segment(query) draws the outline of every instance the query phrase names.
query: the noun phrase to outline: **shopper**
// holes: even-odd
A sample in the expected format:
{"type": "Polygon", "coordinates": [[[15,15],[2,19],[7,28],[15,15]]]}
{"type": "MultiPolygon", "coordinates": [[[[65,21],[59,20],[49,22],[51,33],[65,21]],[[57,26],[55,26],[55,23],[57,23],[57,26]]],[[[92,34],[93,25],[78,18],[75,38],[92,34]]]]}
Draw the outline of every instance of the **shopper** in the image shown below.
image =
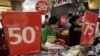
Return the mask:
{"type": "Polygon", "coordinates": [[[65,16],[61,16],[59,23],[59,28],[57,30],[57,39],[63,39],[64,40],[66,45],[70,44],[69,43],[69,30],[68,30],[66,25],[67,21],[67,16],[63,15],[65,16]]]}
{"type": "Polygon", "coordinates": [[[55,31],[58,27],[58,18],[56,16],[52,16],[51,18],[50,16],[48,23],[48,27],[43,28],[42,31],[42,46],[44,50],[46,48],[44,47],[50,46],[47,44],[53,44],[51,43],[55,42],[56,38],[56,31],[55,31]]]}
{"type": "Polygon", "coordinates": [[[82,31],[81,27],[80,23],[81,25],[81,21],[79,20],[81,20],[80,16],[76,15],[75,15],[71,17],[69,21],[71,25],[69,29],[69,45],[72,46],[79,45],[80,44],[81,32],[82,31]]]}
{"type": "Polygon", "coordinates": [[[69,12],[67,21],[66,25],[68,29],[70,28],[71,24],[69,22],[70,18],[74,15],[71,13],[70,14],[69,12]]]}

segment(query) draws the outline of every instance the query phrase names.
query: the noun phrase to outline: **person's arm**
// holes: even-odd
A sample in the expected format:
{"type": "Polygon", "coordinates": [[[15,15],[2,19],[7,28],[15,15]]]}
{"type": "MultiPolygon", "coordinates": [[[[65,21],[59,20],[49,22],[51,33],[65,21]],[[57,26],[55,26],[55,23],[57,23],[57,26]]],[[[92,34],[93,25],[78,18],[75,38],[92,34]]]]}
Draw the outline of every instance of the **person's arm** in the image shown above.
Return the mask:
{"type": "Polygon", "coordinates": [[[47,47],[44,46],[47,36],[46,32],[43,28],[42,33],[42,38],[41,43],[42,41],[41,45],[42,49],[43,50],[47,51],[47,47]]]}
{"type": "Polygon", "coordinates": [[[83,29],[81,28],[74,28],[74,31],[81,31],[83,29]]]}
{"type": "Polygon", "coordinates": [[[41,40],[43,44],[44,44],[47,38],[47,33],[45,29],[42,29],[42,40],[41,40]]]}

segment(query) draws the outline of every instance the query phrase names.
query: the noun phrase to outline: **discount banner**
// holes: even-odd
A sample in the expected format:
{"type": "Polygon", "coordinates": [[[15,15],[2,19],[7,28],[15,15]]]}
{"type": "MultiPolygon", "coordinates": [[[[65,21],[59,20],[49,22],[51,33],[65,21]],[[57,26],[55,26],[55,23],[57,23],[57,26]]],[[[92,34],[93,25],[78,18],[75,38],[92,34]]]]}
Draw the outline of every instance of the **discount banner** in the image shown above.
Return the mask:
{"type": "Polygon", "coordinates": [[[81,43],[82,45],[93,44],[94,39],[95,35],[96,25],[97,25],[98,15],[92,12],[88,11],[86,11],[85,14],[85,19],[84,24],[82,30],[82,36],[81,43]]]}
{"type": "Polygon", "coordinates": [[[2,18],[4,19],[2,19],[5,35],[6,38],[8,43],[10,55],[13,55],[26,54],[39,53],[40,51],[40,41],[41,37],[40,39],[41,35],[41,15],[40,15],[35,12],[6,12],[2,13],[2,18]]]}

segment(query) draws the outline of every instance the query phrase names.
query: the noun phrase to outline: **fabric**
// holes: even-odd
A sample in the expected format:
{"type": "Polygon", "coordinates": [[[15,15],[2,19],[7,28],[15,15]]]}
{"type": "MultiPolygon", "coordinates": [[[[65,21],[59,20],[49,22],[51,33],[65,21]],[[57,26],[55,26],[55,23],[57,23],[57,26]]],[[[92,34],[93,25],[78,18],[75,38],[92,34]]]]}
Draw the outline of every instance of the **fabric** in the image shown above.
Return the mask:
{"type": "Polygon", "coordinates": [[[94,40],[94,41],[93,45],[96,46],[99,42],[100,44],[100,35],[98,38],[97,36],[94,40]]]}
{"type": "Polygon", "coordinates": [[[45,42],[54,43],[56,39],[56,37],[55,36],[47,36],[47,41],[45,42]]]}
{"type": "MultiPolygon", "coordinates": [[[[58,29],[57,33],[56,37],[57,35],[57,39],[63,39],[64,40],[66,45],[70,44],[69,43],[69,32],[65,35],[62,34],[65,29],[61,28],[63,29],[58,29]]],[[[67,29],[66,31],[68,31],[67,29]]]]}

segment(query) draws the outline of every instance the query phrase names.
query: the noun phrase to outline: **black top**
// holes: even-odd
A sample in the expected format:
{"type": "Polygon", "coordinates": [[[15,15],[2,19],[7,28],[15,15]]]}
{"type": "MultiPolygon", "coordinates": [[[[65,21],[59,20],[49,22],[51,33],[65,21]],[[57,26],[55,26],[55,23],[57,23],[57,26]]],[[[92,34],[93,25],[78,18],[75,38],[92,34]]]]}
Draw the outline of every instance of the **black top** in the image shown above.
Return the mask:
{"type": "Polygon", "coordinates": [[[4,36],[4,32],[3,28],[0,28],[0,38],[4,38],[4,37],[3,34],[4,36]]]}
{"type": "Polygon", "coordinates": [[[69,30],[69,44],[70,46],[79,45],[80,44],[81,32],[82,31],[76,31],[73,29],[77,28],[81,28],[81,26],[79,26],[71,25],[70,29],[69,30]]]}

